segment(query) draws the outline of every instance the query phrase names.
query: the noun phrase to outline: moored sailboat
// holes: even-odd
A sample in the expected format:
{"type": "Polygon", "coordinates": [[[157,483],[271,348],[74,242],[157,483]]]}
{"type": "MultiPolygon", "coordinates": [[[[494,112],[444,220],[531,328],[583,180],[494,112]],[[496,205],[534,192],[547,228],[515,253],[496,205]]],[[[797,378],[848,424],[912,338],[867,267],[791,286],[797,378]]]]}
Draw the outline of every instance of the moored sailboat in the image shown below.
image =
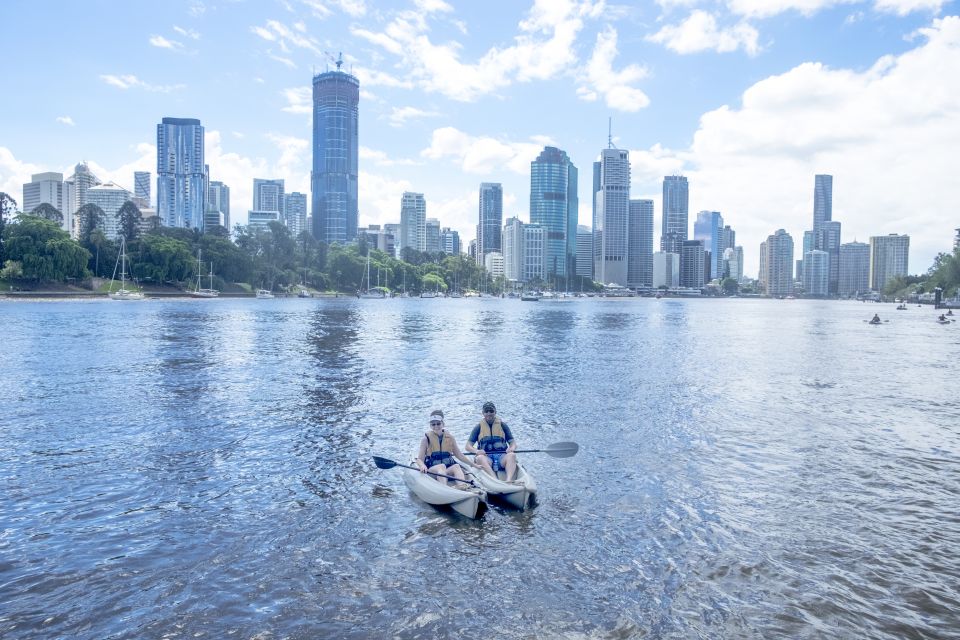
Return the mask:
{"type": "Polygon", "coordinates": [[[213,298],[218,297],[220,292],[213,288],[213,274],[212,261],[210,264],[209,280],[210,284],[209,288],[201,288],[201,267],[202,269],[201,253],[198,248],[198,257],[197,280],[196,289],[189,292],[191,296],[203,298],[213,298]]]}
{"type": "Polygon", "coordinates": [[[125,238],[121,235],[121,250],[118,256],[118,262],[111,280],[109,298],[115,300],[144,300],[143,294],[139,291],[126,288],[126,264],[127,260],[125,248],[125,238]],[[114,291],[113,286],[118,266],[120,270],[121,282],[120,289],[114,291]]]}

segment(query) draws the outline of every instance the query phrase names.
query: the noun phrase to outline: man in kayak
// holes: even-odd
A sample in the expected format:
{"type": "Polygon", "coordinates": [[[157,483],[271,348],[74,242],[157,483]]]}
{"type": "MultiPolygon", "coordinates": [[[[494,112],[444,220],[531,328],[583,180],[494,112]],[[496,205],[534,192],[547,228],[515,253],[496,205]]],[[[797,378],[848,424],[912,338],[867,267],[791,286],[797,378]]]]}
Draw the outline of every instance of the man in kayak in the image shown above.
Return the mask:
{"type": "MultiPolygon", "coordinates": [[[[471,464],[461,451],[454,437],[445,430],[444,415],[442,410],[436,409],[430,413],[430,430],[425,433],[421,441],[416,461],[421,473],[431,472],[437,474],[449,476],[462,482],[465,481],[464,473],[457,461],[458,460],[467,465],[471,464]]],[[[446,479],[434,476],[439,482],[447,483],[446,479]]]]}
{"type": "Polygon", "coordinates": [[[496,408],[493,402],[487,401],[482,408],[482,417],[480,421],[473,429],[468,439],[466,446],[467,451],[476,453],[475,464],[481,468],[492,477],[497,478],[497,471],[506,471],[506,481],[512,481],[516,474],[516,443],[507,424],[502,422],[496,414],[496,408]]]}

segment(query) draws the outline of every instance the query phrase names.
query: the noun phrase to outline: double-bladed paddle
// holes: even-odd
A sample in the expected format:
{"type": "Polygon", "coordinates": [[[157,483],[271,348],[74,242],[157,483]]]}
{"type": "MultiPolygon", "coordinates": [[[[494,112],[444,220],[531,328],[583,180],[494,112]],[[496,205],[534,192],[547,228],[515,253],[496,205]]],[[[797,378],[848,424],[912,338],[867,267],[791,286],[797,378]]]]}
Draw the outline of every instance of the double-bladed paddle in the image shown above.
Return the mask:
{"type": "MultiPolygon", "coordinates": [[[[393,460],[378,456],[372,456],[376,466],[381,469],[390,469],[398,466],[415,470],[420,472],[420,469],[416,466],[399,463],[393,460]]],[[[477,486],[473,480],[461,479],[452,476],[426,471],[426,474],[455,481],[456,482],[464,482],[473,486],[477,486]]]]}
{"type": "MultiPolygon", "coordinates": [[[[552,457],[561,458],[566,458],[574,456],[578,452],[579,446],[576,442],[557,442],[549,445],[544,449],[525,449],[513,451],[515,453],[527,453],[542,452],[546,453],[552,457]]],[[[476,453],[470,452],[466,455],[477,455],[476,453]]]]}

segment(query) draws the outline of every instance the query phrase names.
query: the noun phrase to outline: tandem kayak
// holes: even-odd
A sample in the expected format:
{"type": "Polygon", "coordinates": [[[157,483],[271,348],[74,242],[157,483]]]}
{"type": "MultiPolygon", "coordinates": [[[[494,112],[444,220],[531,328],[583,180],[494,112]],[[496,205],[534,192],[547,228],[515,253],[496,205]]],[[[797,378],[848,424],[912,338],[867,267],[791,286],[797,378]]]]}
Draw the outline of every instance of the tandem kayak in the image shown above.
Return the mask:
{"type": "Polygon", "coordinates": [[[517,509],[523,510],[532,505],[537,492],[537,486],[533,476],[518,462],[517,469],[517,476],[515,480],[510,482],[505,481],[505,474],[501,471],[498,478],[494,478],[479,468],[475,468],[473,477],[487,492],[488,497],[500,500],[517,509]]]}
{"type": "Polygon", "coordinates": [[[404,481],[407,486],[418,498],[431,505],[438,508],[448,507],[468,518],[475,519],[481,517],[487,508],[487,493],[482,487],[474,486],[464,489],[457,488],[446,482],[441,482],[431,476],[414,469],[406,469],[403,473],[404,481]]]}

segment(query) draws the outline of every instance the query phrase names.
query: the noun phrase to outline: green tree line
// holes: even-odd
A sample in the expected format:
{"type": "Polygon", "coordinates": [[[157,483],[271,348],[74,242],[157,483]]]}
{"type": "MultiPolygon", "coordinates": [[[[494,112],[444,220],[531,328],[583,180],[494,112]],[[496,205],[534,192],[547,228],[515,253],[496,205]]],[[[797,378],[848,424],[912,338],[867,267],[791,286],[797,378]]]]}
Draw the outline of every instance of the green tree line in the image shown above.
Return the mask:
{"type": "MultiPolygon", "coordinates": [[[[466,256],[421,252],[405,248],[402,261],[368,246],[365,241],[345,245],[321,243],[305,232],[294,238],[286,226],[278,222],[269,222],[266,229],[235,226],[233,241],[221,226],[205,233],[183,228],[157,227],[142,232],[142,214],[132,202],[126,202],[117,215],[117,231],[125,240],[130,273],[140,284],[190,288],[198,275],[207,275],[212,261],[215,288],[228,291],[239,283],[277,291],[290,290],[299,286],[328,291],[352,292],[378,286],[394,292],[477,290],[500,294],[507,284],[503,278],[491,278],[487,271],[466,256]],[[198,265],[198,250],[204,262],[198,265]],[[369,283],[366,273],[369,253],[369,283]]],[[[114,273],[120,251],[120,239],[108,238],[104,231],[106,215],[97,205],[87,204],[77,211],[80,238],[74,241],[62,227],[63,215],[47,203],[28,213],[16,212],[16,200],[0,193],[0,279],[40,283],[82,281],[91,277],[110,278],[114,273]]]]}

